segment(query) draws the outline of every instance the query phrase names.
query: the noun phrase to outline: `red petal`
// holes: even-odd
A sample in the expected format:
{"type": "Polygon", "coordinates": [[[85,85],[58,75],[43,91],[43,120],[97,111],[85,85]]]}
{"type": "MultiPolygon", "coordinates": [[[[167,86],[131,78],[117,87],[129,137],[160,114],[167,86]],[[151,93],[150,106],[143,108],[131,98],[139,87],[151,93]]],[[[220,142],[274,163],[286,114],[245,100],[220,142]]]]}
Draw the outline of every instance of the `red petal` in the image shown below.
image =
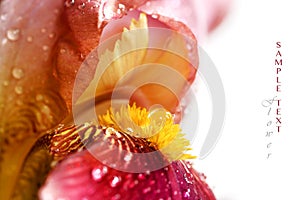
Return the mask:
{"type": "MultiPolygon", "coordinates": [[[[106,166],[101,162],[93,157],[86,149],[85,151],[74,154],[65,160],[56,167],[48,177],[46,183],[42,188],[40,192],[40,198],[45,200],[64,199],[70,199],[74,200],[85,199],[122,199],[126,200],[153,199],[192,199],[215,200],[215,197],[207,185],[196,172],[192,169],[190,165],[181,161],[177,161],[166,167],[155,171],[143,173],[131,173],[120,171],[106,166]]],[[[115,155],[106,155],[109,156],[117,156],[115,155]]]]}

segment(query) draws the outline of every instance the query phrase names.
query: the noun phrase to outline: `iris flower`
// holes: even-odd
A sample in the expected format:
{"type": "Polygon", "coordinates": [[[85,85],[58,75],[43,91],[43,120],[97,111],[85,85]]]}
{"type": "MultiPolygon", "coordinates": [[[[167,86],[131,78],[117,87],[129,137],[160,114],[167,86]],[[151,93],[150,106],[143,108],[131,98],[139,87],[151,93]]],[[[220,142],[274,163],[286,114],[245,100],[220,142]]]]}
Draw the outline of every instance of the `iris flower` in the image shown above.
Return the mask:
{"type": "Polygon", "coordinates": [[[226,4],[216,0],[211,4],[203,1],[199,9],[206,12],[205,18],[189,11],[196,1],[171,1],[122,0],[118,1],[90,0],[18,1],[0,0],[0,158],[0,189],[1,199],[170,199],[216,199],[205,181],[205,176],[196,172],[187,160],[195,157],[189,153],[189,142],[176,123],[181,119],[178,109],[186,91],[194,79],[198,63],[196,46],[204,32],[209,31],[216,26],[225,13],[226,4]],[[135,74],[120,84],[120,79],[137,67],[149,63],[155,63],[159,66],[167,66],[182,77],[170,85],[172,90],[157,84],[147,84],[134,90],[127,106],[107,108],[98,114],[97,124],[88,120],[81,124],[74,123],[72,115],[73,106],[87,101],[96,87],[94,95],[108,99],[112,98],[111,92],[119,85],[129,87],[136,82],[130,80],[150,79],[159,73],[167,79],[168,73],[148,68],[135,74]],[[161,44],[165,49],[151,49],[152,42],[161,44]],[[151,28],[167,30],[165,35],[160,35],[151,28]],[[98,44],[107,44],[105,51],[97,49],[98,44]],[[123,55],[129,47],[136,50],[123,55]],[[104,65],[107,69],[101,75],[99,71],[104,65]],[[134,159],[135,154],[147,155],[134,159]],[[141,169],[136,174],[129,169],[141,169]],[[153,108],[157,103],[164,108],[153,108]],[[156,168],[158,162],[164,167],[156,168]],[[148,166],[144,168],[146,162],[148,166]]]}

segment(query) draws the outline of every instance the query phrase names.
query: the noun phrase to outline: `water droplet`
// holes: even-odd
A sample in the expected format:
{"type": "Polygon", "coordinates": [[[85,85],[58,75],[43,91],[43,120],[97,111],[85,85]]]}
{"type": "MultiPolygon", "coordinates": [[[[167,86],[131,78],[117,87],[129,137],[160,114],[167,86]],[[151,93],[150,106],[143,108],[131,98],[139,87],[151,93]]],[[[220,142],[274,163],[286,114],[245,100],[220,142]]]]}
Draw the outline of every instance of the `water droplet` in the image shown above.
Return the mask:
{"type": "Polygon", "coordinates": [[[149,184],[152,185],[154,185],[156,183],[155,180],[151,180],[149,184]]]}
{"type": "Polygon", "coordinates": [[[138,180],[136,180],[130,184],[129,187],[130,188],[132,188],[138,184],[138,180]]]}
{"type": "Polygon", "coordinates": [[[115,176],[114,177],[110,184],[111,187],[115,187],[120,184],[121,180],[121,177],[115,176]]]}
{"type": "Polygon", "coordinates": [[[127,153],[124,158],[125,161],[128,162],[132,159],[133,156],[132,153],[127,153]]]}
{"type": "Polygon", "coordinates": [[[116,13],[120,16],[123,16],[126,12],[126,6],[123,4],[119,3],[118,6],[116,13]]]}
{"type": "Polygon", "coordinates": [[[41,31],[41,33],[46,33],[47,30],[44,28],[42,28],[41,31]]]}
{"type": "Polygon", "coordinates": [[[183,192],[183,196],[186,198],[189,198],[190,196],[190,189],[188,189],[183,192]]]}
{"type": "Polygon", "coordinates": [[[102,169],[100,168],[96,168],[92,170],[92,176],[93,180],[98,182],[102,180],[102,178],[106,175],[108,171],[107,167],[103,167],[102,169]]]}
{"type": "Polygon", "coordinates": [[[115,15],[113,10],[114,10],[111,5],[106,4],[103,8],[103,19],[101,20],[109,20],[113,18],[114,18],[115,15]]]}
{"type": "Polygon", "coordinates": [[[32,42],[33,41],[33,37],[32,36],[28,36],[27,38],[27,42],[32,42]]]}
{"type": "Polygon", "coordinates": [[[85,57],[83,53],[81,53],[80,56],[80,58],[84,60],[85,57]]]}
{"type": "Polygon", "coordinates": [[[186,45],[187,50],[190,51],[192,50],[192,45],[188,43],[186,45]]]}
{"type": "Polygon", "coordinates": [[[117,200],[121,199],[121,195],[119,194],[114,195],[111,199],[112,200],[117,200]]]}
{"type": "Polygon", "coordinates": [[[55,37],[55,33],[51,33],[47,36],[51,39],[55,37]]]}
{"type": "Polygon", "coordinates": [[[57,10],[56,8],[53,12],[55,13],[53,14],[58,14],[59,12],[58,8],[57,10]]]}
{"type": "Polygon", "coordinates": [[[49,50],[49,46],[45,45],[43,45],[42,48],[44,51],[48,51],[49,50]]]}
{"type": "Polygon", "coordinates": [[[146,179],[146,175],[141,173],[138,175],[138,179],[141,180],[145,180],[146,179]]]}
{"type": "Polygon", "coordinates": [[[3,80],[3,85],[6,86],[10,85],[9,84],[9,81],[5,80],[4,82],[3,80]]]}
{"type": "Polygon", "coordinates": [[[70,7],[74,5],[75,4],[75,0],[68,0],[65,2],[65,6],[69,8],[70,7]]]}
{"type": "Polygon", "coordinates": [[[130,134],[134,132],[132,128],[128,127],[126,129],[129,133],[130,134]]]}
{"type": "Polygon", "coordinates": [[[6,43],[7,44],[8,39],[7,38],[3,38],[1,44],[2,42],[3,47],[6,43]]]}
{"type": "Polygon", "coordinates": [[[114,163],[113,162],[110,166],[110,167],[115,169],[116,168],[116,164],[114,163]]]}
{"type": "Polygon", "coordinates": [[[126,6],[123,4],[119,3],[118,6],[119,9],[121,9],[125,10],[126,6]]]}
{"type": "Polygon", "coordinates": [[[7,38],[11,41],[17,41],[20,37],[20,29],[11,29],[7,30],[6,34],[7,38]]]}
{"type": "Polygon", "coordinates": [[[36,101],[42,101],[44,98],[45,97],[41,94],[37,94],[36,97],[36,101]]]}
{"type": "Polygon", "coordinates": [[[12,71],[12,76],[16,79],[22,79],[20,78],[24,77],[24,73],[23,69],[19,68],[14,68],[12,71]]]}
{"type": "Polygon", "coordinates": [[[159,18],[159,15],[157,14],[152,14],[152,16],[151,14],[152,18],[157,19],[159,18]]]}
{"type": "Polygon", "coordinates": [[[175,197],[178,193],[178,191],[175,190],[174,193],[175,197]]]}
{"type": "Polygon", "coordinates": [[[7,14],[4,14],[0,15],[1,22],[2,21],[6,21],[7,17],[7,14]]]}
{"type": "Polygon", "coordinates": [[[66,49],[62,48],[61,47],[60,52],[61,54],[66,53],[66,49]]]}
{"type": "Polygon", "coordinates": [[[96,9],[100,6],[94,5],[89,8],[92,10],[96,9]]]}
{"type": "Polygon", "coordinates": [[[16,86],[15,89],[16,94],[20,94],[19,95],[23,93],[23,88],[20,86],[16,86]]]}
{"type": "Polygon", "coordinates": [[[86,4],[85,3],[81,3],[78,7],[78,9],[83,10],[86,6],[86,4]]]}
{"type": "Polygon", "coordinates": [[[41,112],[46,114],[46,115],[50,117],[51,113],[51,109],[48,107],[50,106],[44,105],[40,108],[41,110],[41,112]]]}
{"type": "Polygon", "coordinates": [[[148,188],[143,189],[143,193],[145,194],[151,191],[151,187],[146,187],[148,188]]]}

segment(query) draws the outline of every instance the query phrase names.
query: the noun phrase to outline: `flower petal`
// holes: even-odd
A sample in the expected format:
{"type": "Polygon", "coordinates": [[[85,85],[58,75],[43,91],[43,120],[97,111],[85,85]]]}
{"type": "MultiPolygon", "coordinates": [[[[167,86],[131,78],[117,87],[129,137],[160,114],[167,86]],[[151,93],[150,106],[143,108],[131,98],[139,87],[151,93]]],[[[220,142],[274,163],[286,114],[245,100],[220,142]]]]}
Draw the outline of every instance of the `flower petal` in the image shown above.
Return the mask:
{"type": "MultiPolygon", "coordinates": [[[[39,195],[40,199],[48,200],[61,199],[120,199],[129,200],[147,199],[157,199],[161,198],[166,199],[192,199],[215,200],[214,196],[201,176],[195,173],[189,164],[181,161],[177,161],[166,167],[152,172],[148,171],[144,173],[130,173],[114,169],[105,165],[90,154],[89,151],[86,150],[75,154],[60,163],[49,175],[45,184],[41,189],[39,195]]],[[[116,154],[110,155],[109,150],[106,157],[116,157],[116,154]]]]}

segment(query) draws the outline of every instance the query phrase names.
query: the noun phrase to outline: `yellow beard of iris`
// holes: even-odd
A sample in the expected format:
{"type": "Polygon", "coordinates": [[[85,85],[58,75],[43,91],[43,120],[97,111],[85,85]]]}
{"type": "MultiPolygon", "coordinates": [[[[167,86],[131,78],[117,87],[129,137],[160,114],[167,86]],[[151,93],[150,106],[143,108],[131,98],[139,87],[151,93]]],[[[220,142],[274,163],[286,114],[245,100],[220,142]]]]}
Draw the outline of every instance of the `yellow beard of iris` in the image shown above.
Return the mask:
{"type": "Polygon", "coordinates": [[[133,106],[123,106],[117,111],[112,109],[108,110],[106,114],[99,117],[99,121],[102,126],[107,127],[111,127],[119,131],[124,132],[132,136],[147,139],[156,149],[161,151],[164,156],[170,161],[178,160],[183,159],[192,159],[196,157],[189,154],[185,154],[185,152],[192,149],[189,148],[190,144],[189,140],[185,139],[179,125],[174,123],[172,115],[164,109],[160,108],[155,109],[151,111],[148,111],[144,108],[137,107],[134,103],[133,106]]]}

